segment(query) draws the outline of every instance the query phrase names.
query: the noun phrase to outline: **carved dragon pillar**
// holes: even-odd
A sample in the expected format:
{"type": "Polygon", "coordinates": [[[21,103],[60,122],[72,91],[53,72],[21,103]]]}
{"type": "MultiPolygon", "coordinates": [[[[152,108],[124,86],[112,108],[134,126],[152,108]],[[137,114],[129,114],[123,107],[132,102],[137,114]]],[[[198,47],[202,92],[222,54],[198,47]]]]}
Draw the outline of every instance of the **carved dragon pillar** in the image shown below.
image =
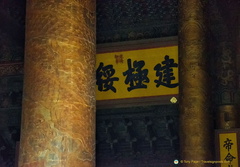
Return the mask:
{"type": "MultiPolygon", "coordinates": [[[[179,67],[180,93],[179,91],[180,98],[179,102],[180,110],[180,155],[181,160],[193,160],[197,161],[208,160],[213,160],[212,154],[211,145],[212,138],[211,131],[212,125],[210,119],[210,103],[209,78],[208,59],[206,37],[205,11],[206,1],[204,0],[179,0],[179,67]]],[[[180,164],[185,167],[201,167],[211,166],[211,164],[197,163],[196,164],[192,163],[189,164],[185,163],[180,164]]]]}
{"type": "Polygon", "coordinates": [[[95,166],[95,24],[95,0],[89,0],[79,1],[73,0],[57,0],[53,1],[39,0],[27,0],[26,13],[26,38],[25,49],[24,72],[24,89],[22,118],[20,148],[19,167],[39,166],[44,167],[51,166],[74,167],[91,167],[95,166]]]}

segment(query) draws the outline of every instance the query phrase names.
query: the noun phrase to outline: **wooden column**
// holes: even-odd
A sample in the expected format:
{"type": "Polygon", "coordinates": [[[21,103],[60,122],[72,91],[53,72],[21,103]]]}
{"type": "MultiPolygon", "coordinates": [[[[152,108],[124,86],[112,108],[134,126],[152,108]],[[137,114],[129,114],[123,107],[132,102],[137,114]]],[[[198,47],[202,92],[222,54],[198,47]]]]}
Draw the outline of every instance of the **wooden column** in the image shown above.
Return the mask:
{"type": "Polygon", "coordinates": [[[24,69],[24,89],[22,119],[21,131],[20,148],[19,167],[84,167],[91,167],[95,166],[95,24],[96,20],[95,11],[95,0],[86,0],[82,1],[76,0],[27,0],[26,13],[26,35],[24,69]]]}
{"type": "Polygon", "coordinates": [[[226,40],[230,37],[227,35],[223,36],[225,37],[219,37],[217,43],[217,67],[216,71],[217,77],[217,82],[216,84],[217,88],[216,92],[217,98],[217,112],[216,116],[217,120],[217,128],[220,129],[225,129],[238,128],[239,120],[239,116],[237,106],[237,84],[236,55],[236,50],[235,52],[236,47],[234,46],[232,42],[226,40]]]}
{"type": "Polygon", "coordinates": [[[185,167],[205,167],[213,165],[199,162],[205,160],[213,160],[212,153],[212,147],[211,143],[213,134],[211,134],[211,130],[212,126],[210,122],[210,97],[209,88],[210,84],[209,82],[208,55],[206,50],[207,46],[205,16],[205,12],[206,0],[179,0],[179,61],[180,99],[179,103],[180,107],[180,148],[181,160],[191,161],[192,160],[198,161],[198,163],[182,163],[181,165],[185,167]]]}
{"type": "Polygon", "coordinates": [[[233,1],[215,1],[216,10],[215,15],[216,24],[213,25],[214,38],[213,39],[214,48],[212,48],[214,61],[213,65],[215,66],[214,75],[216,79],[214,81],[214,86],[216,114],[216,128],[221,129],[228,129],[235,128],[239,127],[239,119],[238,104],[239,98],[237,78],[237,54],[239,30],[238,26],[239,18],[239,6],[233,1]]]}

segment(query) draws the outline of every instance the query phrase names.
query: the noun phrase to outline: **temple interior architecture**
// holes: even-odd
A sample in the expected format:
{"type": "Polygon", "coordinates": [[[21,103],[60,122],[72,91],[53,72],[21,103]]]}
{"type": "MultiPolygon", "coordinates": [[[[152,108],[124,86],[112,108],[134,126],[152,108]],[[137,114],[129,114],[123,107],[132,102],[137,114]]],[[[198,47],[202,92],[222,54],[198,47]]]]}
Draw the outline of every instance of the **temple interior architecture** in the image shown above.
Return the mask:
{"type": "Polygon", "coordinates": [[[234,0],[48,0],[0,0],[0,167],[178,167],[240,167],[240,117],[239,113],[240,101],[240,0],[234,0]]]}

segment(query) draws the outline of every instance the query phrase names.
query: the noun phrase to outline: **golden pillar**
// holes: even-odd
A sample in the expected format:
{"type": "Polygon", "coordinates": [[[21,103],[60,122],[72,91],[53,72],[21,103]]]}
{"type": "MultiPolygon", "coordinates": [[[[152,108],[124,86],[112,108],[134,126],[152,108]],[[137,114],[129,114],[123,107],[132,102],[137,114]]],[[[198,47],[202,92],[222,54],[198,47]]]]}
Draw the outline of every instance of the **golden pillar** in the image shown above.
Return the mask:
{"type": "Polygon", "coordinates": [[[217,79],[215,84],[216,88],[215,92],[216,96],[217,112],[216,110],[217,126],[218,129],[224,129],[239,128],[239,119],[238,106],[237,106],[239,99],[237,91],[238,90],[237,71],[237,44],[239,40],[238,38],[239,34],[239,29],[237,28],[239,20],[239,5],[237,5],[231,1],[217,1],[216,5],[218,8],[219,12],[217,12],[218,24],[215,31],[215,43],[216,49],[213,50],[215,51],[216,73],[217,79]]]}
{"type": "Polygon", "coordinates": [[[180,110],[180,158],[186,162],[193,160],[197,163],[182,163],[181,165],[185,167],[200,167],[200,166],[204,167],[211,166],[211,164],[201,163],[202,160],[213,160],[211,143],[213,134],[212,134],[212,125],[210,122],[210,101],[208,60],[206,41],[205,11],[206,1],[204,0],[179,0],[179,60],[180,98],[179,102],[180,110]]]}
{"type": "Polygon", "coordinates": [[[235,52],[236,47],[234,46],[232,42],[228,41],[231,37],[228,35],[221,35],[221,37],[218,37],[217,46],[217,67],[216,71],[217,77],[217,84],[216,82],[217,88],[216,92],[217,100],[217,115],[216,113],[217,119],[217,128],[220,129],[227,129],[236,128],[238,127],[239,119],[239,115],[237,109],[237,85],[236,60],[236,50],[235,52]]]}
{"type": "Polygon", "coordinates": [[[96,20],[95,11],[95,0],[89,0],[80,1],[72,0],[27,0],[26,11],[26,34],[24,72],[24,88],[20,148],[19,167],[90,167],[95,166],[95,24],[96,20]]]}

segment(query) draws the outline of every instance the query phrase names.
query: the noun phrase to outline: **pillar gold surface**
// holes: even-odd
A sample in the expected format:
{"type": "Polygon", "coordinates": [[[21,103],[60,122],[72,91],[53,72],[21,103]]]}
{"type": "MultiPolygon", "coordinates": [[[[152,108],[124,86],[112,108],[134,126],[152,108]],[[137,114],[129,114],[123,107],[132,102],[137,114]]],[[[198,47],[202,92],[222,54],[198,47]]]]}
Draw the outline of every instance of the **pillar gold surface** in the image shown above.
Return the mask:
{"type": "Polygon", "coordinates": [[[196,163],[181,163],[181,166],[188,167],[207,167],[213,164],[201,163],[202,160],[213,160],[211,143],[213,134],[211,130],[212,126],[210,122],[210,100],[209,87],[210,85],[209,80],[208,55],[206,49],[206,35],[205,16],[204,9],[205,11],[206,1],[202,0],[179,0],[179,72],[180,92],[179,94],[180,98],[179,102],[180,112],[180,129],[179,133],[180,137],[180,159],[184,162],[195,160],[196,163]]]}
{"type": "Polygon", "coordinates": [[[217,128],[220,129],[225,129],[238,128],[239,126],[239,117],[237,103],[237,75],[236,60],[237,62],[236,55],[236,48],[232,41],[230,42],[226,40],[230,38],[228,34],[224,36],[219,38],[217,50],[218,50],[217,59],[217,66],[216,70],[217,76],[217,84],[216,95],[218,100],[217,101],[217,111],[216,115],[217,121],[217,128]]]}
{"type": "Polygon", "coordinates": [[[222,129],[228,129],[237,128],[238,126],[239,120],[238,122],[239,117],[238,110],[236,105],[220,105],[222,106],[218,106],[217,123],[217,128],[222,129]]]}
{"type": "Polygon", "coordinates": [[[27,0],[26,13],[26,35],[24,69],[24,89],[22,118],[20,148],[19,167],[91,167],[95,166],[95,19],[95,0],[27,0]]]}

